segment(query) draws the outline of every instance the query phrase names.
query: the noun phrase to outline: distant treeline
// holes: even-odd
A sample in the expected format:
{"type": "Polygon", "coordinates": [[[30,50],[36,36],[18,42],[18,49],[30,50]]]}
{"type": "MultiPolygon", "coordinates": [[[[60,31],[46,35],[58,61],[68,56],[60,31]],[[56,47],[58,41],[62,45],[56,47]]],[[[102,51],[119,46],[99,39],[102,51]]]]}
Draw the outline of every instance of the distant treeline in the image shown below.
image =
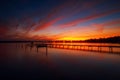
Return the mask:
{"type": "Polygon", "coordinates": [[[0,43],[31,43],[35,42],[48,43],[77,43],[86,42],[99,43],[120,43],[120,36],[116,36],[112,37],[104,38],[95,39],[81,40],[28,40],[18,41],[14,41],[13,40],[11,41],[6,40],[8,41],[0,41],[0,43]]]}
{"type": "Polygon", "coordinates": [[[120,36],[116,36],[112,37],[104,38],[94,39],[90,39],[84,41],[86,42],[92,42],[97,43],[95,42],[104,43],[120,43],[120,36]]]}

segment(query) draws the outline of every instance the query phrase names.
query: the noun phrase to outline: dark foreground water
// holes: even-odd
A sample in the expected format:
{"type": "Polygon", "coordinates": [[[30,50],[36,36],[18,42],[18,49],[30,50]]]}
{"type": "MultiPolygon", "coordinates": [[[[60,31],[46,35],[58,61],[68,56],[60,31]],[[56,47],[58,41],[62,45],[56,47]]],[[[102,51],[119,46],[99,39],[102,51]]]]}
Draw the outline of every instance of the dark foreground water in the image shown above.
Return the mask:
{"type": "Polygon", "coordinates": [[[37,52],[35,47],[31,49],[31,48],[17,47],[16,48],[16,44],[11,44],[13,43],[7,44],[1,43],[0,46],[0,80],[14,80],[12,79],[19,80],[47,80],[45,79],[50,80],[79,80],[83,79],[92,80],[94,79],[99,80],[120,80],[120,55],[116,54],[104,53],[95,52],[76,50],[72,50],[53,48],[48,48],[47,53],[45,48],[39,48],[39,51],[37,52]]]}

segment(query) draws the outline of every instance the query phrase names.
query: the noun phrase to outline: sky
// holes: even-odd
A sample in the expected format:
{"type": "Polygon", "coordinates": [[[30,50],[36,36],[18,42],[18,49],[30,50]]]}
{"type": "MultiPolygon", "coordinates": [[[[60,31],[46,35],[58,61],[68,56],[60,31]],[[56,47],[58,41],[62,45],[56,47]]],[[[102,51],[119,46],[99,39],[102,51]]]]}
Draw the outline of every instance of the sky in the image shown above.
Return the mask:
{"type": "Polygon", "coordinates": [[[0,0],[0,40],[81,40],[92,39],[96,38],[96,39],[116,36],[120,36],[120,0],[0,0]]]}

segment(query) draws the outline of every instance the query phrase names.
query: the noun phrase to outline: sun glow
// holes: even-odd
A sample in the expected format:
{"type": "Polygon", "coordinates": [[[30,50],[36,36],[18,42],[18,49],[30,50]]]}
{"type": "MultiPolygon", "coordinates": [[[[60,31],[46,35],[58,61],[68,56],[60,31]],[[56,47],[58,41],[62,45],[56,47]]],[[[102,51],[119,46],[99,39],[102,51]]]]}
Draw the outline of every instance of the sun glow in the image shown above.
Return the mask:
{"type": "Polygon", "coordinates": [[[81,38],[73,37],[64,37],[59,39],[60,40],[85,40],[85,38],[81,38]]]}

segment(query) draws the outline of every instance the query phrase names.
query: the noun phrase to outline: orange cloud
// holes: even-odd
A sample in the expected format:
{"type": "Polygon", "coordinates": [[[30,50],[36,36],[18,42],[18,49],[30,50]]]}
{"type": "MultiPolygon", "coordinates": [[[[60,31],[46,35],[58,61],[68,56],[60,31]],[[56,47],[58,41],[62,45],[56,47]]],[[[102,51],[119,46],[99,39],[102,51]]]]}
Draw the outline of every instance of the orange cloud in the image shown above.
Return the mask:
{"type": "Polygon", "coordinates": [[[92,26],[96,27],[97,31],[99,32],[103,32],[104,28],[108,26],[113,26],[111,25],[115,26],[115,25],[120,23],[120,19],[115,19],[117,20],[107,21],[106,21],[102,23],[96,23],[98,24],[94,23],[92,26]]]}
{"type": "Polygon", "coordinates": [[[120,24],[120,19],[115,19],[117,20],[108,21],[104,23],[103,22],[103,26],[108,26],[118,24],[120,24]]]}

